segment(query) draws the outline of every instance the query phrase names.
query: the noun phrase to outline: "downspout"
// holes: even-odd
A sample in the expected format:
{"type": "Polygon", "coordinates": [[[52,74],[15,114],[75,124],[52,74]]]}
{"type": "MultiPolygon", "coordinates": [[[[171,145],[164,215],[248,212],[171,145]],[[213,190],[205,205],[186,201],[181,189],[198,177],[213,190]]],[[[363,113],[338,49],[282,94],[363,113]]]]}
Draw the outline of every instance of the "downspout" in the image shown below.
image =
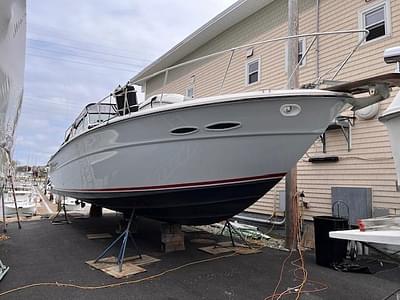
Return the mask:
{"type": "MultiPolygon", "coordinates": [[[[317,36],[316,43],[316,78],[319,78],[320,76],[320,38],[321,37],[317,36]]],[[[316,0],[316,32],[320,32],[320,0],[316,0]]]]}

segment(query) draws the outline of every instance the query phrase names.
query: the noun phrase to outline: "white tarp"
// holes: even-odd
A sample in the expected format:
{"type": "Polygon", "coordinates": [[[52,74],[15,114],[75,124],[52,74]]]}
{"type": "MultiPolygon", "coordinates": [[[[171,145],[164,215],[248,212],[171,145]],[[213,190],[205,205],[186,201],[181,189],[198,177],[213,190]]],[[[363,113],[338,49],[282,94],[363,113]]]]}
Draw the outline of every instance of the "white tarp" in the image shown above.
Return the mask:
{"type": "Polygon", "coordinates": [[[26,33],[26,0],[0,0],[0,180],[3,178],[5,170],[5,160],[6,158],[4,149],[10,153],[13,149],[15,131],[19,116],[23,94],[25,59],[26,33]]]}

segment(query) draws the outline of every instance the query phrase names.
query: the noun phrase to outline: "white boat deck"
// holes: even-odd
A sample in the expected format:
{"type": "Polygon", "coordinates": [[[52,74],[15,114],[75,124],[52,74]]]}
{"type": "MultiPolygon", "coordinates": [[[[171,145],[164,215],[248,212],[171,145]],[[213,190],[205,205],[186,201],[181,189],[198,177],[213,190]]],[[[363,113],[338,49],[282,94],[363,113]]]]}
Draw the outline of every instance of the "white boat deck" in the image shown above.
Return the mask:
{"type": "Polygon", "coordinates": [[[363,232],[358,229],[353,230],[333,231],[329,232],[329,236],[332,238],[350,240],[363,242],[370,243],[375,243],[393,245],[400,245],[400,230],[395,230],[373,231],[367,231],[363,232]]]}

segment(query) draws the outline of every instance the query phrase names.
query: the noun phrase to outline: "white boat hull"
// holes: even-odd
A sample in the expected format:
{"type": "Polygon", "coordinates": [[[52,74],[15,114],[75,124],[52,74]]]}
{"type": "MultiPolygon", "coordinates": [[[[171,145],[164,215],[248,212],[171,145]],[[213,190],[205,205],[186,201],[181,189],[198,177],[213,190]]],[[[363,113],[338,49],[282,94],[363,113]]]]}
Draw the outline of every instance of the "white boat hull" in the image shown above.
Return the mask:
{"type": "Polygon", "coordinates": [[[274,186],[299,159],[344,107],[346,94],[304,90],[291,93],[249,93],[246,97],[233,95],[211,100],[194,100],[190,104],[172,105],[167,108],[133,114],[118,121],[94,128],[66,143],[50,160],[50,177],[56,193],[69,196],[112,209],[123,211],[135,208],[139,214],[159,219],[184,224],[204,224],[228,218],[248,207],[274,186]],[[237,128],[220,131],[207,130],[207,125],[223,122],[241,124],[237,128]],[[302,111],[296,116],[286,116],[281,113],[282,108],[289,104],[298,106],[302,111]],[[191,134],[181,135],[170,134],[170,130],[189,126],[199,129],[191,134]]]}
{"type": "MultiPolygon", "coordinates": [[[[18,203],[17,201],[17,205],[18,213],[19,215],[28,216],[32,216],[36,215],[37,210],[36,205],[35,203],[18,203]]],[[[16,215],[15,203],[6,203],[5,206],[5,213],[7,216],[16,215]]]]}

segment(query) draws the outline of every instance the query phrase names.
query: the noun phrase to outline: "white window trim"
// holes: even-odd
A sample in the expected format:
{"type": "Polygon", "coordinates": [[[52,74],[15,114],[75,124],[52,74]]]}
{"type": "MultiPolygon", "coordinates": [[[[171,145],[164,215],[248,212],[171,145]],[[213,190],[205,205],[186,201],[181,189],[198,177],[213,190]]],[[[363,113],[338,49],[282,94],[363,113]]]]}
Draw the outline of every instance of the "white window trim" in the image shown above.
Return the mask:
{"type": "Polygon", "coordinates": [[[252,86],[257,84],[261,82],[261,58],[259,57],[255,58],[254,58],[246,60],[245,67],[245,85],[248,86],[252,86]],[[248,73],[249,67],[248,69],[249,64],[256,62],[257,60],[258,62],[258,71],[257,69],[258,75],[258,79],[256,82],[250,83],[249,82],[249,71],[248,73]]]}
{"type": "MultiPolygon", "coordinates": [[[[303,56],[307,49],[306,38],[307,37],[302,37],[298,39],[300,43],[301,40],[302,46],[302,50],[303,56]]],[[[286,43],[285,52],[285,71],[287,74],[288,70],[288,42],[286,43]]],[[[307,57],[304,57],[303,62],[302,60],[302,65],[299,66],[299,69],[301,69],[306,66],[307,61],[307,57]]]]}
{"type": "MultiPolygon", "coordinates": [[[[391,36],[392,31],[391,20],[391,14],[390,1],[384,0],[385,1],[380,1],[367,6],[359,11],[358,18],[359,28],[364,29],[365,29],[365,20],[364,15],[369,12],[381,6],[384,6],[385,26],[385,35],[375,39],[368,41],[364,41],[363,44],[368,44],[379,41],[386,38],[391,36]]],[[[364,35],[363,33],[360,33],[360,39],[362,39],[364,35]]]]}

